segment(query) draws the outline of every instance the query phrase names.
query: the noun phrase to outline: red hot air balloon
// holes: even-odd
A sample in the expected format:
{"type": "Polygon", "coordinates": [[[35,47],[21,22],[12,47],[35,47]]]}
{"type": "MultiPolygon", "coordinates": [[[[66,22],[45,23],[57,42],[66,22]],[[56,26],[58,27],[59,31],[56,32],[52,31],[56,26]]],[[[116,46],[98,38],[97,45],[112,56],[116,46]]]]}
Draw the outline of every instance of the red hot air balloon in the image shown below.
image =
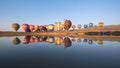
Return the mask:
{"type": "Polygon", "coordinates": [[[27,24],[22,24],[22,27],[25,32],[30,32],[29,27],[29,25],[27,24]]]}
{"type": "Polygon", "coordinates": [[[74,25],[72,25],[73,30],[75,30],[76,26],[74,25]]]}
{"type": "Polygon", "coordinates": [[[29,25],[29,28],[31,32],[34,30],[34,26],[33,25],[29,25]]]}
{"type": "Polygon", "coordinates": [[[65,30],[69,30],[70,26],[71,28],[72,22],[69,20],[65,20],[64,23],[64,28],[65,30]]]}

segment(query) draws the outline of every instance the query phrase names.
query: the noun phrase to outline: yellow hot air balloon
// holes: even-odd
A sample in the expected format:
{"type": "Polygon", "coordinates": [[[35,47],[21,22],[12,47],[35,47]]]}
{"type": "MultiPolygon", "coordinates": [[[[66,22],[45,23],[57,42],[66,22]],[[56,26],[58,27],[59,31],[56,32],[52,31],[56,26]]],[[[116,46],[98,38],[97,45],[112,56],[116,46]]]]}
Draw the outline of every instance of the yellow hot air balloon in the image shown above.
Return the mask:
{"type": "Polygon", "coordinates": [[[103,27],[104,26],[104,22],[99,22],[98,25],[99,27],[103,27]]]}
{"type": "Polygon", "coordinates": [[[21,26],[17,23],[13,23],[12,26],[12,27],[16,32],[20,27],[21,26]]]}

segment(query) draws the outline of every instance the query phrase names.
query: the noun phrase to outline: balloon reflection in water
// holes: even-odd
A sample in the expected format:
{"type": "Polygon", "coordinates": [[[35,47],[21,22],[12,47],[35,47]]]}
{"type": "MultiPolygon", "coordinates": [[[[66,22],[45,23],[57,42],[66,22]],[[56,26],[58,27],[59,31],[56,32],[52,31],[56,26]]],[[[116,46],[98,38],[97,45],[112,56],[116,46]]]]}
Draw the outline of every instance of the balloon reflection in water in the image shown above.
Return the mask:
{"type": "Polygon", "coordinates": [[[15,37],[12,41],[13,44],[16,45],[20,44],[21,42],[19,38],[17,37],[15,37]]]}
{"type": "Polygon", "coordinates": [[[83,42],[87,43],[88,40],[87,39],[83,39],[83,42]]]}
{"type": "Polygon", "coordinates": [[[88,44],[92,44],[93,42],[93,40],[88,40],[88,44]]]}
{"type": "Polygon", "coordinates": [[[55,37],[55,44],[57,45],[61,45],[63,42],[63,37],[59,36],[61,37],[55,37]]]}
{"type": "Polygon", "coordinates": [[[40,42],[46,42],[47,38],[47,36],[41,36],[39,39],[40,42]]]}
{"type": "Polygon", "coordinates": [[[74,36],[72,39],[72,42],[76,42],[76,38],[74,36]]]}
{"type": "Polygon", "coordinates": [[[79,38],[78,37],[77,42],[81,42],[81,39],[79,38]]]}
{"type": "Polygon", "coordinates": [[[102,40],[98,40],[98,44],[101,45],[103,44],[103,41],[102,40]]]}
{"type": "Polygon", "coordinates": [[[70,47],[72,44],[71,39],[70,41],[69,37],[65,37],[64,40],[64,44],[65,48],[70,47]]]}
{"type": "Polygon", "coordinates": [[[30,40],[30,37],[32,36],[25,36],[23,40],[23,44],[29,44],[30,40]]]}
{"type": "Polygon", "coordinates": [[[51,37],[47,37],[46,42],[53,43],[54,43],[55,40],[54,37],[50,36],[51,37]]]}

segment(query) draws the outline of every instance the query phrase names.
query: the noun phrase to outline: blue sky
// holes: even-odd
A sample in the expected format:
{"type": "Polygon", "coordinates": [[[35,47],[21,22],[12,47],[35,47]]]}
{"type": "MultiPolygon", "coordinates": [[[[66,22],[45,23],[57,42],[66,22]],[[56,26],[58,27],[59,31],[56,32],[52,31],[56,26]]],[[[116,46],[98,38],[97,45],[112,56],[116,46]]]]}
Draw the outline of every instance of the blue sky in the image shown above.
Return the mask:
{"type": "MultiPolygon", "coordinates": [[[[120,0],[0,0],[0,31],[13,31],[11,27],[11,24],[14,23],[19,23],[21,26],[24,22],[25,23],[36,25],[41,25],[54,24],[54,22],[59,22],[63,23],[64,21],[64,19],[69,19],[71,20],[73,24],[77,25],[78,24],[90,24],[88,23],[93,22],[95,26],[96,24],[97,26],[98,22],[102,21],[106,24],[104,25],[116,25],[120,24],[120,0]]],[[[19,31],[22,31],[22,29],[21,27],[19,31]]]]}

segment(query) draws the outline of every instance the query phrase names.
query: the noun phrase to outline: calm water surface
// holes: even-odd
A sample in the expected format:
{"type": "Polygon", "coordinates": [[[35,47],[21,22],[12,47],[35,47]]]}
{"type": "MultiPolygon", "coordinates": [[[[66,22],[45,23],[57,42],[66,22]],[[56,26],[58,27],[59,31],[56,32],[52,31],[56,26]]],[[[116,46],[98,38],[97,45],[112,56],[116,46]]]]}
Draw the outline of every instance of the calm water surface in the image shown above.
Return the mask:
{"type": "Polygon", "coordinates": [[[94,40],[90,40],[82,38],[68,37],[61,37],[63,36],[55,37],[49,37],[41,36],[37,37],[33,36],[32,37],[28,36],[20,36],[16,37],[12,36],[14,37],[0,37],[0,68],[81,68],[79,67],[86,68],[120,68],[120,41],[110,41],[94,40]]]}

